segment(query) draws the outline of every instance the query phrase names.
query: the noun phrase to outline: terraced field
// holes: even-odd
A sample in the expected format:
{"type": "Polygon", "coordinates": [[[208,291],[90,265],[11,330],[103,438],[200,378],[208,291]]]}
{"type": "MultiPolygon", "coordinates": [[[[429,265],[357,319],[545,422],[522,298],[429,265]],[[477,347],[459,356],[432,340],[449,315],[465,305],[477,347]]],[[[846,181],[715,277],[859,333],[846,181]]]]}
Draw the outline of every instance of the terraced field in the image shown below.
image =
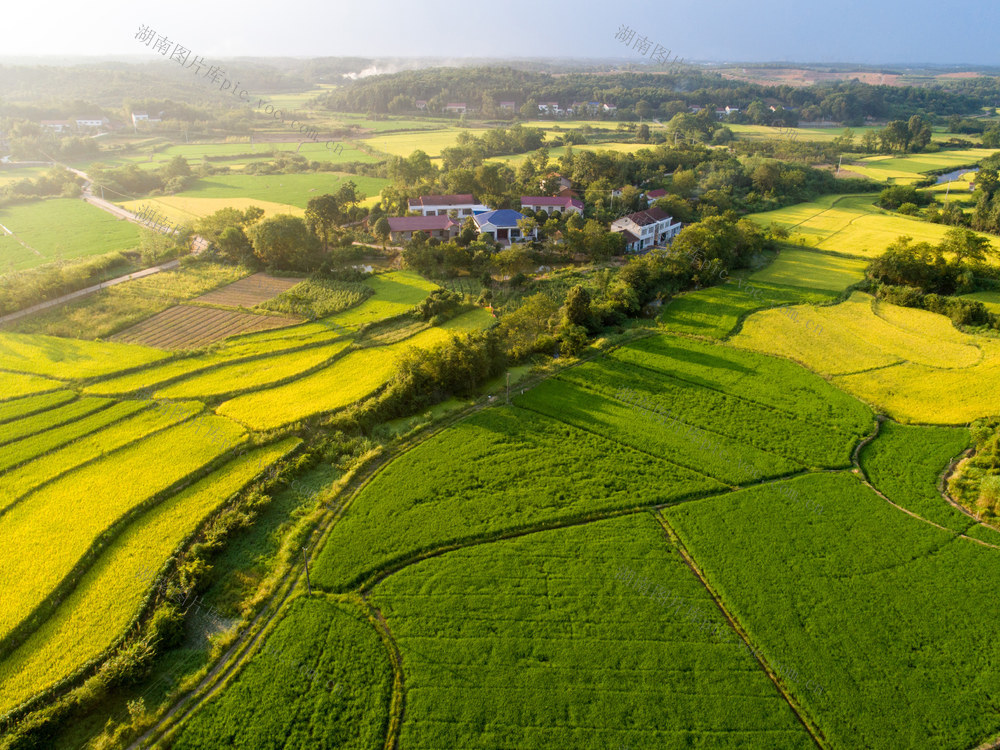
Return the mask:
{"type": "MultiPolygon", "coordinates": [[[[159,743],[172,747],[627,748],[975,748],[1000,733],[994,697],[1000,674],[991,574],[1000,554],[1000,534],[949,505],[936,487],[943,469],[970,444],[966,427],[924,427],[876,419],[869,403],[902,421],[957,424],[996,409],[1000,343],[958,331],[941,315],[879,303],[861,293],[831,304],[860,274],[863,258],[786,247],[776,264],[726,284],[679,296],[662,312],[662,331],[529,380],[509,404],[488,406],[411,444],[338,433],[318,454],[294,453],[315,433],[333,433],[318,419],[380,392],[407,347],[431,347],[457,332],[481,330],[495,321],[481,308],[434,327],[404,316],[436,286],[409,272],[377,275],[338,312],[286,327],[237,335],[193,352],[172,355],[145,346],[0,334],[7,389],[0,401],[0,718],[44,691],[73,685],[117,648],[156,598],[156,584],[189,575],[175,554],[215,543],[207,518],[251,524],[231,502],[270,466],[290,463],[353,488],[332,513],[307,503],[285,505],[257,530],[275,550],[236,549],[251,568],[269,553],[281,558],[293,589],[274,617],[234,607],[230,624],[263,628],[191,714],[178,713],[159,743]],[[370,477],[343,474],[341,445],[362,455],[406,447],[370,477]],[[310,525],[322,514],[324,533],[309,536],[310,525]],[[308,561],[309,589],[300,573],[300,555],[308,561]]],[[[250,279],[207,296],[205,304],[249,306],[283,286],[250,279]]],[[[212,586],[239,586],[247,573],[224,561],[212,586]]],[[[266,513],[286,492],[257,487],[247,495],[266,513]]],[[[184,632],[184,651],[204,633],[184,632]]]]}
{"type": "Polygon", "coordinates": [[[262,272],[245,278],[195,298],[194,302],[229,307],[238,307],[251,308],[276,296],[298,284],[300,279],[284,277],[278,277],[262,272]]]}
{"type": "Polygon", "coordinates": [[[962,295],[963,298],[981,302],[986,306],[989,311],[995,314],[1000,314],[1000,291],[983,291],[962,295]]]}
{"type": "Polygon", "coordinates": [[[383,187],[391,183],[386,179],[345,173],[319,172],[315,173],[264,175],[217,175],[199,180],[189,189],[177,194],[183,198],[247,198],[305,208],[310,199],[326,193],[335,193],[347,180],[354,181],[358,191],[370,198],[377,198],[383,187]]]}
{"type": "MultiPolygon", "coordinates": [[[[889,212],[875,207],[876,194],[866,195],[829,195],[812,202],[799,204],[768,212],[753,214],[749,217],[764,226],[769,226],[772,222],[789,230],[793,242],[801,241],[808,246],[831,252],[868,258],[881,254],[889,245],[903,235],[910,236],[917,242],[926,241],[935,244],[940,243],[948,229],[945,225],[931,223],[889,212]]],[[[1000,249],[1000,239],[984,234],[994,246],[1000,249]]]]}
{"type": "Polygon", "coordinates": [[[180,749],[212,748],[224,745],[249,748],[269,746],[277,736],[283,738],[283,748],[332,747],[380,748],[388,721],[393,672],[383,644],[366,616],[355,607],[325,599],[300,597],[294,601],[267,640],[266,645],[226,691],[183,727],[173,747],[180,749]],[[273,706],[287,706],[290,710],[274,711],[273,706]]]}
{"type": "Polygon", "coordinates": [[[130,524],[83,576],[75,589],[48,620],[9,656],[0,663],[0,716],[36,693],[65,678],[108,651],[136,618],[153,585],[156,573],[180,544],[192,534],[204,518],[265,468],[297,446],[298,440],[291,439],[278,444],[261,448],[227,464],[216,472],[160,504],[130,524]]]}
{"type": "MultiPolygon", "coordinates": [[[[0,355],[5,370],[38,375],[66,380],[103,376],[147,365],[167,357],[165,352],[142,346],[131,346],[108,342],[93,342],[40,335],[0,333],[0,355]]],[[[30,392],[38,392],[43,389],[40,380],[33,380],[30,392]]]]}
{"type": "Polygon", "coordinates": [[[847,169],[877,180],[889,180],[897,184],[906,184],[922,178],[927,172],[942,172],[973,165],[997,152],[993,149],[973,148],[971,149],[947,150],[936,153],[918,154],[903,157],[881,156],[867,157],[851,164],[847,169]]]}
{"type": "Polygon", "coordinates": [[[219,198],[197,197],[183,197],[179,195],[171,195],[131,200],[120,201],[118,205],[137,214],[147,208],[156,212],[166,218],[168,222],[178,224],[191,224],[224,208],[233,208],[243,211],[251,207],[257,207],[263,210],[265,218],[282,215],[304,216],[304,209],[292,205],[259,199],[240,197],[219,198]]]}
{"type": "Polygon", "coordinates": [[[714,610],[710,597],[675,550],[664,541],[663,529],[646,513],[457,550],[414,565],[380,583],[373,591],[373,602],[381,608],[406,660],[408,697],[399,746],[411,748],[694,747],[733,748],[741,747],[808,748],[812,741],[778,691],[714,610]]]}
{"type": "MultiPolygon", "coordinates": [[[[327,384],[340,405],[381,386],[401,352],[410,346],[430,346],[457,331],[477,330],[494,322],[482,309],[384,346],[375,335],[353,350],[355,331],[409,311],[436,286],[411,273],[392,273],[371,278],[348,299],[354,306],[322,319],[284,329],[238,336],[211,348],[175,358],[151,348],[116,342],[93,342],[36,335],[0,334],[4,365],[0,406],[0,546],[0,583],[5,593],[0,622],[0,718],[11,714],[40,693],[79,683],[84,672],[114,652],[154,597],[154,584],[170,571],[171,557],[203,529],[206,518],[233,511],[223,506],[271,465],[287,459],[302,443],[296,436],[233,455],[250,440],[264,440],[194,398],[218,401],[240,393],[266,394],[263,412],[305,408],[309,414],[328,409],[327,403],[288,399],[279,388],[309,382],[311,375],[332,370],[346,352],[357,360],[351,370],[364,387],[331,379],[327,384]]],[[[332,700],[343,726],[335,736],[383,733],[393,672],[384,658],[380,669],[344,662],[343,648],[356,647],[359,654],[377,654],[382,644],[358,610],[335,605],[319,618],[334,623],[336,644],[329,647],[330,667],[346,689],[332,700]],[[370,690],[369,680],[383,679],[382,694],[370,690]]],[[[253,305],[299,282],[257,277],[209,296],[208,303],[253,305]]],[[[419,322],[398,321],[399,337],[420,329],[419,322]]],[[[191,309],[228,313],[214,308],[189,305],[191,309]]],[[[319,724],[331,724],[326,713],[319,724]]]]}
{"type": "Polygon", "coordinates": [[[4,325],[4,330],[19,333],[48,335],[89,340],[107,338],[160,312],[245,276],[247,272],[240,268],[199,258],[196,262],[185,261],[181,266],[149,276],[113,286],[40,312],[20,318],[4,325]]]}
{"type": "Polygon", "coordinates": [[[834,307],[802,307],[794,320],[775,311],[757,312],[747,319],[732,343],[749,349],[786,356],[834,379],[834,383],[870,403],[875,404],[900,421],[936,424],[961,424],[978,417],[1000,413],[1000,404],[995,387],[1000,381],[1000,344],[993,339],[960,333],[946,317],[921,310],[889,305],[857,292],[848,300],[834,307]],[[813,322],[812,334],[804,326],[813,322]]]}
{"type": "Polygon", "coordinates": [[[365,325],[397,316],[411,309],[438,286],[410,272],[391,272],[366,279],[364,284],[372,290],[372,295],[358,306],[316,321],[291,327],[237,336],[219,343],[208,352],[188,357],[172,359],[161,364],[90,384],[84,391],[97,395],[123,395],[141,391],[147,392],[188,375],[210,370],[215,367],[266,356],[277,356],[307,347],[332,344],[365,325]]]}
{"type": "Polygon", "coordinates": [[[840,292],[849,286],[862,280],[867,262],[862,259],[785,246],[780,252],[775,260],[763,269],[751,275],[748,280],[755,285],[763,284],[786,285],[833,292],[840,292]]]}
{"type": "Polygon", "coordinates": [[[750,279],[731,279],[722,284],[681,294],[669,301],[660,316],[660,321],[669,331],[719,339],[727,337],[746,315],[757,309],[800,303],[820,303],[830,301],[836,297],[835,291],[774,283],[755,279],[755,273],[750,279]]]}
{"type": "Polygon", "coordinates": [[[615,357],[569,370],[554,385],[516,397],[513,406],[483,412],[413,449],[382,472],[361,492],[331,534],[316,564],[315,581],[336,591],[401,565],[429,551],[472,540],[490,539],[522,529],[675,502],[688,497],[723,491],[730,484],[803,471],[806,466],[847,467],[852,444],[871,429],[871,414],[863,405],[794,365],[719,346],[670,337],[657,337],[616,351],[615,357]],[[648,405],[633,405],[631,420],[622,389],[648,398],[648,405]],[[651,420],[650,410],[661,409],[671,420],[651,420]],[[605,398],[581,397],[579,388],[595,391],[605,398]],[[785,393],[774,387],[784,375],[785,393]],[[502,473],[490,468],[499,464],[509,468],[502,473]]]}
{"type": "Polygon", "coordinates": [[[111,337],[113,341],[167,349],[195,349],[234,336],[250,332],[286,327],[300,323],[300,319],[276,315],[266,315],[194,305],[177,305],[111,337]]]}
{"type": "Polygon", "coordinates": [[[218,413],[229,417],[255,430],[266,430],[276,428],[315,415],[336,410],[360,400],[376,391],[386,383],[401,354],[411,347],[426,348],[447,340],[451,334],[481,329],[493,324],[493,318],[486,310],[479,309],[405,339],[398,343],[352,351],[325,368],[287,384],[246,394],[224,402],[217,409],[218,413]]]}
{"type": "Polygon", "coordinates": [[[971,748],[1000,731],[1000,721],[993,710],[992,687],[1000,677],[994,655],[998,624],[991,614],[990,572],[1000,566],[1000,552],[966,540],[896,510],[850,476],[818,474],[790,481],[801,494],[824,499],[822,519],[808,513],[801,503],[785,500],[763,488],[666,509],[662,513],[701,567],[710,585],[722,594],[731,612],[770,662],[787,662],[799,679],[787,679],[787,689],[816,721],[831,747],[971,748]],[[823,691],[817,695],[802,684],[807,678],[820,682],[823,691]]]}

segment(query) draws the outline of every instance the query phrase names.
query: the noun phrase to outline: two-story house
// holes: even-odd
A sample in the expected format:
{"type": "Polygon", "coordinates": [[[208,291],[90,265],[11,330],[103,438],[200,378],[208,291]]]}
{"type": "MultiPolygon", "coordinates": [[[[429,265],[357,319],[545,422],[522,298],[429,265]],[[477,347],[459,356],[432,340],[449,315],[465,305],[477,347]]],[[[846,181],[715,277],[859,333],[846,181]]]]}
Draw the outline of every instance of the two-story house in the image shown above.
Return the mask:
{"type": "Polygon", "coordinates": [[[630,214],[614,221],[611,225],[611,232],[622,232],[626,241],[626,252],[638,252],[655,246],[670,243],[680,230],[682,223],[674,221],[672,217],[656,206],[645,210],[630,214]]]}
{"type": "Polygon", "coordinates": [[[408,210],[418,212],[425,216],[442,215],[448,215],[450,211],[455,210],[458,217],[467,217],[482,212],[489,211],[488,207],[476,202],[472,194],[452,194],[448,195],[434,195],[422,196],[408,201],[408,210]]]}

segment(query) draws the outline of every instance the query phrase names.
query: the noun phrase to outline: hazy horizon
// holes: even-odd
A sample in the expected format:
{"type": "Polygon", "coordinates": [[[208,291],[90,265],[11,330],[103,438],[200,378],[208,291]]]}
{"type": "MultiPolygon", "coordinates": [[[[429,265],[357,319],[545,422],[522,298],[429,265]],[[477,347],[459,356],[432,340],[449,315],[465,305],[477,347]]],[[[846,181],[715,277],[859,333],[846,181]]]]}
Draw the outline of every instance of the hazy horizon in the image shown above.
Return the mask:
{"type": "Polygon", "coordinates": [[[545,7],[520,0],[478,13],[453,13],[454,5],[434,0],[418,6],[394,0],[379,5],[375,21],[368,5],[330,5],[311,0],[289,0],[277,10],[261,12],[182,1],[158,8],[112,0],[95,13],[94,6],[54,0],[41,20],[34,7],[26,4],[6,8],[8,38],[4,40],[3,58],[134,57],[152,59],[159,55],[134,38],[142,24],[198,55],[223,59],[239,57],[356,57],[441,58],[445,48],[450,59],[562,59],[649,62],[651,57],[614,37],[623,25],[683,60],[707,62],[933,66],[992,66],[998,64],[992,34],[1000,19],[1000,7],[985,7],[947,16],[939,15],[940,6],[924,0],[869,3],[851,0],[842,5],[809,7],[805,24],[802,5],[782,0],[763,0],[754,4],[709,0],[696,6],[674,2],[652,8],[631,0],[612,6],[545,7]],[[921,60],[914,60],[914,49],[921,50],[921,60]]]}

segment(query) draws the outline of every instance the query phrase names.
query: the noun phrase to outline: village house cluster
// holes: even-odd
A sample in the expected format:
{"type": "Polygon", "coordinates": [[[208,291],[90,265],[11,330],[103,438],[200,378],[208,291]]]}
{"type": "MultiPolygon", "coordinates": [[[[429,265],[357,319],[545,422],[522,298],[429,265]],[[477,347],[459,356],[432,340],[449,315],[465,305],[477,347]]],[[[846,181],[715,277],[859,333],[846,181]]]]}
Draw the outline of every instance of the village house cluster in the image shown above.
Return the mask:
{"type": "MultiPolygon", "coordinates": [[[[458,235],[466,221],[471,219],[478,233],[488,234],[500,247],[536,239],[538,230],[533,229],[526,234],[519,223],[527,217],[524,211],[546,215],[574,213],[582,217],[584,213],[584,203],[573,190],[569,179],[553,174],[558,184],[558,193],[553,196],[520,196],[521,211],[510,209],[493,209],[476,200],[473,194],[425,195],[408,199],[408,216],[388,217],[391,241],[399,243],[412,240],[414,233],[420,232],[429,238],[447,241],[458,235]]],[[[609,230],[623,234],[626,252],[636,253],[670,244],[681,228],[681,223],[652,203],[666,195],[665,189],[655,189],[641,194],[646,199],[648,208],[616,218],[609,230]]],[[[624,187],[612,191],[612,197],[621,197],[624,187]]]]}

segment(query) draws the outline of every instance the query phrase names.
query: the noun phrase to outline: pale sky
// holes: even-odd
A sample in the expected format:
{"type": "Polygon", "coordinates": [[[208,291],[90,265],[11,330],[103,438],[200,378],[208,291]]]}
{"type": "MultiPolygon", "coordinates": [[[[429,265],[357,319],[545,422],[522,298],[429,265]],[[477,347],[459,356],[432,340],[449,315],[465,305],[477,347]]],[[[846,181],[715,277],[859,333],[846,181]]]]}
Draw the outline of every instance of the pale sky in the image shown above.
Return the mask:
{"type": "Polygon", "coordinates": [[[936,0],[846,0],[837,3],[779,0],[680,0],[548,2],[509,0],[471,4],[457,0],[396,0],[367,2],[334,0],[292,0],[263,4],[178,0],[152,3],[147,0],[41,0],[4,0],[0,55],[153,55],[133,38],[141,23],[206,58],[238,56],[347,56],[564,57],[587,58],[643,56],[613,38],[622,23],[687,60],[893,63],[1000,64],[996,35],[1000,25],[1000,2],[949,4],[936,0]]]}

